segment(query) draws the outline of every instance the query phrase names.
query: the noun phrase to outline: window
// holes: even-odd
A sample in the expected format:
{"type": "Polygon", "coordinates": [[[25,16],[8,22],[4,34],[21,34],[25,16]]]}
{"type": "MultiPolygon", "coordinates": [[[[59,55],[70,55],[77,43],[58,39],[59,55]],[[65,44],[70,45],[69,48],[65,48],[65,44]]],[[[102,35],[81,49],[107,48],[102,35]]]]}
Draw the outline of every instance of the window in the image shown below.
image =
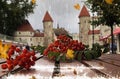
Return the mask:
{"type": "Polygon", "coordinates": [[[32,32],[29,33],[32,35],[32,32]]]}
{"type": "Polygon", "coordinates": [[[33,46],[32,42],[31,45],[32,46],[33,46]]]}
{"type": "Polygon", "coordinates": [[[30,41],[32,41],[32,38],[30,38],[30,41]]]}
{"type": "Polygon", "coordinates": [[[20,41],[23,41],[21,40],[23,39],[19,38],[20,41]]]}

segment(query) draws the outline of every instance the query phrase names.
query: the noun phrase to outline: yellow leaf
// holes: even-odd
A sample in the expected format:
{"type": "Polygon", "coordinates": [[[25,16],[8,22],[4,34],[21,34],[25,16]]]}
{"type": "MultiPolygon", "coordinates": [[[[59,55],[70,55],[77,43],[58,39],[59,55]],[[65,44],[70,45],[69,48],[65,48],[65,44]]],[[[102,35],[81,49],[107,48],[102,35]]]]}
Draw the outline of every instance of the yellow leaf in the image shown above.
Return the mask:
{"type": "Polygon", "coordinates": [[[34,4],[35,4],[36,0],[34,0],[30,1],[34,4]]]}
{"type": "Polygon", "coordinates": [[[2,44],[2,41],[0,39],[0,58],[4,58],[7,59],[8,57],[7,51],[8,51],[11,45],[12,44],[2,44]]]}
{"type": "Polygon", "coordinates": [[[74,5],[74,7],[76,10],[80,10],[80,5],[78,3],[74,5]]]}
{"type": "Polygon", "coordinates": [[[36,79],[36,77],[35,76],[31,76],[33,77],[29,79],[36,79]]]}
{"type": "Polygon", "coordinates": [[[108,4],[112,4],[113,0],[106,0],[104,1],[108,4]]]}
{"type": "Polygon", "coordinates": [[[66,55],[67,58],[69,59],[73,59],[74,57],[74,51],[69,49],[68,48],[66,55]]]}

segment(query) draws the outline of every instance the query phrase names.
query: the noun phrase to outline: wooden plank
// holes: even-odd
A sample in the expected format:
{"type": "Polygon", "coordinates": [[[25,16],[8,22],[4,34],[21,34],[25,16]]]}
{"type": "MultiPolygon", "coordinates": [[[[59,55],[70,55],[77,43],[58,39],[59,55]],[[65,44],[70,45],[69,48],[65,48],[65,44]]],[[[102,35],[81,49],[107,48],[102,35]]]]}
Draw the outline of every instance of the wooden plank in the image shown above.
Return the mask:
{"type": "MultiPolygon", "coordinates": [[[[56,76],[54,77],[59,77],[56,79],[60,79],[60,78],[64,79],[66,78],[73,79],[77,78],[78,79],[84,79],[88,78],[88,79],[92,78],[96,78],[99,79],[99,76],[103,75],[101,76],[106,77],[104,76],[108,77],[105,79],[112,77],[116,77],[116,76],[118,77],[113,79],[119,79],[120,77],[120,69],[119,64],[120,66],[119,59],[120,55],[102,55],[98,60],[94,60],[86,61],[85,60],[81,62],[79,62],[75,60],[72,62],[68,63],[60,62],[60,73],[56,76]]],[[[37,79],[47,79],[52,78],[53,73],[55,68],[55,64],[54,61],[52,61],[44,57],[42,58],[37,61],[36,62],[35,66],[34,66],[29,70],[27,71],[23,69],[9,76],[8,75],[8,79],[13,79],[13,76],[16,79],[19,77],[23,78],[24,79],[28,79],[32,77],[30,76],[35,76],[36,78],[37,79]]]]}
{"type": "Polygon", "coordinates": [[[91,60],[93,61],[84,61],[93,67],[96,67],[94,66],[99,67],[103,67],[103,69],[97,69],[100,71],[108,75],[110,76],[108,77],[120,77],[120,67],[116,66],[112,64],[101,61],[95,60],[91,60]]]}
{"type": "Polygon", "coordinates": [[[104,59],[108,58],[113,60],[120,61],[120,54],[104,54],[100,57],[98,58],[100,59],[104,59]]]}
{"type": "Polygon", "coordinates": [[[61,69],[60,70],[62,75],[65,76],[73,78],[73,79],[77,77],[75,76],[80,76],[78,77],[82,76],[91,77],[89,78],[93,77],[97,77],[98,75],[94,72],[88,67],[87,67],[81,63],[77,61],[75,61],[71,63],[61,63],[60,65],[61,69]]]}

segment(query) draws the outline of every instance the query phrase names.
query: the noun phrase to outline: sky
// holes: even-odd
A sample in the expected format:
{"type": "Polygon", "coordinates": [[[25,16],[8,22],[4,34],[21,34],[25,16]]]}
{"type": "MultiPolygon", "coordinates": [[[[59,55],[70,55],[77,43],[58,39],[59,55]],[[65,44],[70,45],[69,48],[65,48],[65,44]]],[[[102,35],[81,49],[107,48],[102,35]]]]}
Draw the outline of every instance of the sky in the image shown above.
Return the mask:
{"type": "Polygon", "coordinates": [[[36,5],[37,5],[34,10],[34,13],[29,15],[27,18],[32,26],[34,30],[39,29],[41,32],[43,29],[43,25],[42,21],[46,12],[47,11],[48,11],[52,18],[54,22],[53,23],[53,27],[56,28],[57,28],[57,24],[59,24],[59,27],[63,27],[68,31],[71,33],[79,33],[79,23],[78,25],[79,20],[78,15],[79,17],[80,12],[85,0],[36,0],[36,5]],[[80,10],[75,9],[74,6],[75,4],[79,4],[80,6],[80,10]]]}

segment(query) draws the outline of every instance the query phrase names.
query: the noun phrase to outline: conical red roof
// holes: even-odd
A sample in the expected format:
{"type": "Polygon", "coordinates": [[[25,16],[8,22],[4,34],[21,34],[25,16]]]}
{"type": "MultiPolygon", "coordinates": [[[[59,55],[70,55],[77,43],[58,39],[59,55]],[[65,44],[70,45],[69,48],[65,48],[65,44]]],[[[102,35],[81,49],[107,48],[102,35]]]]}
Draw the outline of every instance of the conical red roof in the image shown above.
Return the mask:
{"type": "Polygon", "coordinates": [[[25,20],[22,24],[22,25],[18,27],[17,31],[29,31],[33,32],[34,30],[28,20],[25,20]]]}
{"type": "Polygon", "coordinates": [[[47,12],[49,11],[47,11],[43,19],[43,22],[49,21],[53,22],[53,21],[49,13],[47,12]]]}
{"type": "Polygon", "coordinates": [[[84,5],[78,17],[81,17],[86,16],[90,17],[90,15],[86,7],[84,6],[86,5],[84,5]]]}

